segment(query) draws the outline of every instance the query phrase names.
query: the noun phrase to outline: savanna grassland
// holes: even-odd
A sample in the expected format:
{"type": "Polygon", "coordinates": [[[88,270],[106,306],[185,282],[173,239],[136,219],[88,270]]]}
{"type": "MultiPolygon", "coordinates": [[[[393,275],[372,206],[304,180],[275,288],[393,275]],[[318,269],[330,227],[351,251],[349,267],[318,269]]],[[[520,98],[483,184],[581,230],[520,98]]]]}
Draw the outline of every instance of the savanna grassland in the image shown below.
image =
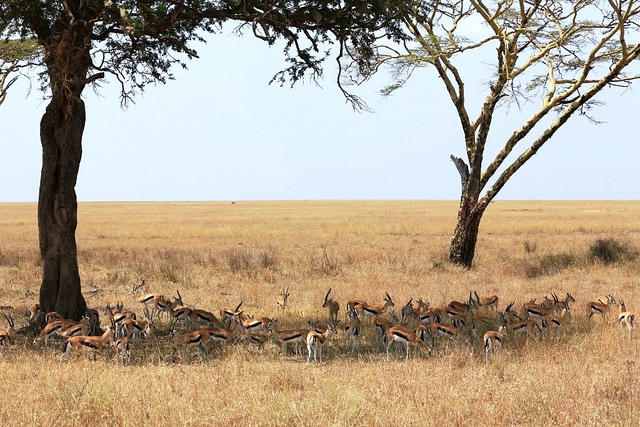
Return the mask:
{"type": "Polygon", "coordinates": [[[485,364],[481,338],[485,330],[498,327],[497,315],[489,310],[478,311],[478,334],[470,341],[437,339],[430,358],[415,350],[407,361],[400,347],[388,357],[376,348],[372,322],[363,319],[364,340],[360,353],[351,354],[345,343],[344,329],[333,338],[322,364],[309,364],[292,350],[285,358],[280,347],[270,338],[263,349],[247,344],[212,346],[202,361],[193,350],[186,354],[170,339],[169,320],[159,321],[156,339],[136,342],[130,366],[122,366],[110,348],[92,361],[85,358],[67,360],[59,367],[62,339],[33,348],[34,328],[27,327],[26,309],[38,299],[40,271],[35,204],[0,204],[0,307],[13,315],[19,333],[11,350],[2,352],[1,425],[374,425],[636,425],[640,424],[639,334],[635,330],[631,338],[616,325],[617,304],[608,315],[587,319],[586,303],[608,293],[625,301],[628,310],[640,313],[638,278],[640,271],[640,202],[581,202],[499,201],[492,204],[483,218],[473,269],[463,269],[447,263],[447,250],[456,220],[457,203],[432,201],[304,201],[296,202],[180,203],[80,203],[77,251],[87,306],[103,310],[107,303],[123,302],[126,308],[143,311],[132,290],[144,280],[148,291],[174,296],[179,289],[185,305],[217,311],[242,302],[245,313],[278,318],[278,327],[307,327],[307,321],[326,320],[328,314],[321,306],[328,288],[343,308],[350,297],[380,305],[386,291],[393,297],[397,313],[410,298],[421,298],[436,307],[455,299],[465,301],[472,290],[481,296],[498,293],[500,310],[551,294],[575,296],[570,319],[556,334],[545,332],[529,339],[507,336],[502,349],[485,364]],[[600,241],[614,243],[620,256],[609,261],[594,250],[600,241]],[[276,313],[275,299],[284,287],[291,292],[285,313],[276,313]]]}

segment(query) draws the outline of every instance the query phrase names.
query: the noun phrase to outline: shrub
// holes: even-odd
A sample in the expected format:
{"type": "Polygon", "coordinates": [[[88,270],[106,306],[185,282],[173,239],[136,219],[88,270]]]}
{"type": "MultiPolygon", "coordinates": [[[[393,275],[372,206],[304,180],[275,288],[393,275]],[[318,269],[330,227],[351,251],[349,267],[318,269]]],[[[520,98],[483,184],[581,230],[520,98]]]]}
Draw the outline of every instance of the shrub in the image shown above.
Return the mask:
{"type": "Polygon", "coordinates": [[[612,238],[597,239],[594,244],[590,246],[589,253],[592,260],[598,259],[604,263],[609,264],[626,260],[632,258],[632,255],[627,244],[621,243],[612,238]]]}

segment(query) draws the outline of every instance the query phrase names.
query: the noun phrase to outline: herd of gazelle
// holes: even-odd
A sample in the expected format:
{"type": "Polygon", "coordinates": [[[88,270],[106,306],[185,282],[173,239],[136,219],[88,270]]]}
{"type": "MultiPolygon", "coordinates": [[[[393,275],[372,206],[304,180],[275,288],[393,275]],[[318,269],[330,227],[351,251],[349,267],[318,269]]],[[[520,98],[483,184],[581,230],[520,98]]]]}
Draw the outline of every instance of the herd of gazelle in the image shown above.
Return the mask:
{"type": "MultiPolygon", "coordinates": [[[[195,346],[201,358],[207,351],[206,343],[228,344],[239,339],[263,347],[269,333],[280,344],[286,356],[288,344],[295,344],[299,355],[301,345],[307,346],[307,362],[322,360],[322,351],[332,336],[338,333],[340,304],[332,298],[330,288],[325,295],[322,306],[328,313],[328,322],[308,322],[308,327],[279,330],[276,319],[250,316],[241,311],[242,302],[236,306],[219,309],[219,319],[212,311],[184,306],[180,292],[171,299],[159,293],[150,293],[137,298],[143,306],[144,319],[139,319],[133,310],[125,310],[122,302],[114,307],[107,303],[104,312],[110,320],[106,330],[101,331],[98,311],[91,309],[81,321],[65,319],[53,312],[44,314],[45,325],[32,342],[35,347],[44,339],[45,346],[53,335],[58,335],[66,339],[60,365],[71,353],[94,355],[112,343],[123,365],[130,363],[132,347],[137,340],[153,338],[155,333],[153,319],[167,315],[171,321],[171,338],[186,351],[195,346]],[[183,331],[178,333],[180,323],[183,331]]],[[[430,355],[437,337],[457,338],[473,341],[478,323],[486,323],[492,312],[498,317],[500,326],[495,330],[487,330],[483,337],[485,363],[489,362],[490,353],[497,351],[507,335],[523,334],[527,337],[542,331],[556,331],[571,318],[571,305],[576,299],[568,292],[563,300],[553,293],[551,299],[545,296],[541,302],[529,301],[516,310],[512,301],[502,312],[498,310],[498,295],[480,297],[474,290],[465,302],[452,301],[443,307],[432,307],[421,298],[416,301],[411,298],[401,310],[401,317],[389,309],[396,306],[387,292],[381,304],[373,305],[358,299],[349,300],[346,304],[344,327],[347,346],[353,354],[361,343],[363,324],[369,324],[375,329],[376,347],[385,350],[388,359],[392,343],[402,343],[405,348],[405,357],[409,359],[410,347],[416,347],[425,355],[430,355]]],[[[595,315],[607,315],[614,304],[619,303],[618,324],[626,329],[630,340],[634,326],[634,314],[628,311],[623,300],[618,301],[611,294],[597,298],[587,304],[588,319],[595,315]]],[[[9,348],[15,338],[14,321],[10,315],[4,314],[9,328],[0,331],[0,346],[4,349],[9,348]]],[[[290,294],[287,287],[276,299],[276,307],[279,313],[285,312],[290,294]]],[[[40,316],[38,304],[31,308],[30,321],[40,316]]]]}

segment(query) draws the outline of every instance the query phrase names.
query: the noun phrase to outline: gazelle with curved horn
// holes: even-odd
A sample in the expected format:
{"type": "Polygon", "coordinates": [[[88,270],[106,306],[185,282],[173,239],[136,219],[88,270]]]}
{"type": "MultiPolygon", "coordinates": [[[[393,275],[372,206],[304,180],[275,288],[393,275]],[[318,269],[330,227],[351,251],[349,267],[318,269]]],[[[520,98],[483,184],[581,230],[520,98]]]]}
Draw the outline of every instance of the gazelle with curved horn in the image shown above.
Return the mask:
{"type": "Polygon", "coordinates": [[[332,288],[330,288],[325,296],[324,301],[322,307],[328,309],[329,313],[329,322],[333,323],[337,322],[338,313],[340,308],[339,303],[331,298],[329,298],[332,288]]]}
{"type": "Polygon", "coordinates": [[[337,331],[332,323],[328,323],[326,331],[324,333],[320,333],[312,330],[308,333],[306,341],[307,343],[308,356],[307,359],[307,365],[310,361],[312,353],[315,361],[313,362],[317,362],[317,356],[319,351],[320,359],[320,363],[322,363],[322,350],[324,346],[329,340],[331,336],[337,334],[337,331]]]}
{"type": "Polygon", "coordinates": [[[479,307],[487,307],[495,311],[497,310],[498,302],[499,302],[499,298],[496,294],[488,295],[490,296],[480,298],[476,291],[474,291],[475,298],[477,303],[479,307]]]}
{"type": "Polygon", "coordinates": [[[279,296],[276,299],[276,305],[278,312],[283,313],[284,313],[288,299],[290,295],[289,291],[289,287],[288,286],[286,290],[283,289],[279,296]]]}
{"type": "Polygon", "coordinates": [[[220,309],[220,320],[227,328],[231,326],[230,322],[234,315],[239,312],[240,308],[243,304],[242,300],[235,309],[230,307],[227,307],[220,309]]]}
{"type": "Polygon", "coordinates": [[[307,333],[311,332],[309,328],[302,328],[287,330],[278,330],[276,325],[277,323],[277,319],[273,319],[267,326],[266,330],[272,333],[273,337],[279,342],[281,343],[283,351],[283,355],[286,356],[286,348],[289,343],[295,343],[306,342],[307,333]]]}

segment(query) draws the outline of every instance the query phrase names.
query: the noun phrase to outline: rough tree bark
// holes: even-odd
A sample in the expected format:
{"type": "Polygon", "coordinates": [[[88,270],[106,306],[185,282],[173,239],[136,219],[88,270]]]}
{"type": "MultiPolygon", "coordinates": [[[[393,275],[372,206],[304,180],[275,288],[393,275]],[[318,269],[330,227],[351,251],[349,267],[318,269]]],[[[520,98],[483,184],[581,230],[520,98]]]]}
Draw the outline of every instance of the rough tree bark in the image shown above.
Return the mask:
{"type": "Polygon", "coordinates": [[[42,281],[39,300],[42,312],[56,311],[65,317],[78,320],[86,313],[86,304],[81,292],[81,285],[77,259],[77,250],[75,234],[77,225],[77,200],[75,188],[82,152],[82,139],[86,116],[85,105],[81,98],[82,91],[87,83],[88,70],[91,64],[89,37],[91,33],[90,19],[71,23],[58,22],[50,33],[40,37],[43,42],[51,90],[51,98],[40,124],[40,135],[43,154],[38,209],[39,242],[43,265],[42,281]]]}
{"type": "Polygon", "coordinates": [[[460,175],[462,188],[461,193],[461,198],[456,227],[453,236],[449,250],[449,258],[450,262],[470,268],[475,255],[475,249],[479,232],[479,226],[483,215],[488,204],[488,199],[484,198],[479,199],[478,185],[474,184],[477,180],[470,180],[470,174],[468,165],[462,159],[451,155],[450,157],[457,169],[460,175]]]}

